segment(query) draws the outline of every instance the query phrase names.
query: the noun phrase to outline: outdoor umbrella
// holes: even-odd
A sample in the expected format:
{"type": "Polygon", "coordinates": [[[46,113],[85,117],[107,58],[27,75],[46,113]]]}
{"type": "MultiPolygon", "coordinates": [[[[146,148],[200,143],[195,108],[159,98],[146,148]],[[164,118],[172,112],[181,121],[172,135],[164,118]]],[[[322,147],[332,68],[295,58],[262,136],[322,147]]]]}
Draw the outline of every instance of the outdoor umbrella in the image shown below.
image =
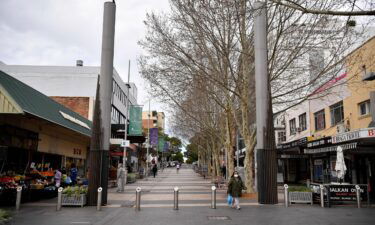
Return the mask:
{"type": "Polygon", "coordinates": [[[343,150],[341,146],[338,146],[337,149],[337,157],[336,161],[335,170],[336,170],[338,179],[340,179],[340,180],[344,178],[347,168],[346,167],[343,152],[343,150]]]}

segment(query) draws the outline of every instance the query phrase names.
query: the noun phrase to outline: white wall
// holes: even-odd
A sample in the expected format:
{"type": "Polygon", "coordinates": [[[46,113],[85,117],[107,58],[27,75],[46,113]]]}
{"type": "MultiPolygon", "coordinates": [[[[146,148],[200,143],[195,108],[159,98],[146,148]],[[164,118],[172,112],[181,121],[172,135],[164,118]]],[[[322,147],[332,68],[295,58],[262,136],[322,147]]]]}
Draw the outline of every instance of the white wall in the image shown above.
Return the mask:
{"type": "Polygon", "coordinates": [[[286,137],[286,142],[297,140],[304,137],[310,136],[310,127],[309,120],[310,122],[309,113],[310,106],[309,105],[309,101],[304,101],[304,102],[287,110],[285,113],[285,117],[286,137]],[[296,122],[296,127],[299,127],[299,115],[304,114],[302,113],[306,113],[306,130],[299,132],[297,130],[296,134],[292,135],[290,133],[290,126],[289,121],[295,118],[296,122]]]}

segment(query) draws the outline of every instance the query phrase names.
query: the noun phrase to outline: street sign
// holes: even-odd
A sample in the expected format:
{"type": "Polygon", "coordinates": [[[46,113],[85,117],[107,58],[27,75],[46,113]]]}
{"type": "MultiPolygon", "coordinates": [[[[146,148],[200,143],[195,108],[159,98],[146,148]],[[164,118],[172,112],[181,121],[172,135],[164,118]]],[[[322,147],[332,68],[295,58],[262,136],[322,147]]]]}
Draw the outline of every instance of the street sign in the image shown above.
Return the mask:
{"type": "Polygon", "coordinates": [[[128,140],[122,140],[121,143],[121,147],[129,147],[130,145],[130,141],[128,140]]]}

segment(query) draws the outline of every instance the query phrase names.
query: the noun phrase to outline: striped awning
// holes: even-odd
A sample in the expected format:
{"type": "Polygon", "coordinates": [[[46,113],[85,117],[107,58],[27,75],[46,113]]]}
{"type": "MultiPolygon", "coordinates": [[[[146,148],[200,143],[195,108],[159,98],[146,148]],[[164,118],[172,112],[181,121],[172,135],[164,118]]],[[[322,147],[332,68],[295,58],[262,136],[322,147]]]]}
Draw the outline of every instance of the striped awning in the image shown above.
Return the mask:
{"type": "Polygon", "coordinates": [[[349,143],[345,144],[332,146],[320,148],[310,149],[304,149],[304,153],[307,154],[325,153],[326,152],[336,152],[338,146],[341,146],[343,150],[355,149],[357,146],[357,142],[352,142],[354,143],[349,143]]]}

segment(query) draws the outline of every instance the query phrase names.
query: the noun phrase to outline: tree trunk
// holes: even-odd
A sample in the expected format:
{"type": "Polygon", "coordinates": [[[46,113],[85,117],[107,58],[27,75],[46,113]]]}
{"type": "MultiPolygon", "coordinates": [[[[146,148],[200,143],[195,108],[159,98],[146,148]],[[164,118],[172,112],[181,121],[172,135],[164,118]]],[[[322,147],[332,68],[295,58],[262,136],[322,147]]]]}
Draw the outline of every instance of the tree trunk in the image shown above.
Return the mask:
{"type": "Polygon", "coordinates": [[[235,168],[234,167],[234,149],[232,143],[233,135],[232,137],[232,132],[231,115],[229,111],[229,109],[226,114],[226,140],[225,144],[226,148],[228,154],[227,155],[228,164],[227,169],[227,175],[228,177],[232,176],[233,173],[235,168]]]}

